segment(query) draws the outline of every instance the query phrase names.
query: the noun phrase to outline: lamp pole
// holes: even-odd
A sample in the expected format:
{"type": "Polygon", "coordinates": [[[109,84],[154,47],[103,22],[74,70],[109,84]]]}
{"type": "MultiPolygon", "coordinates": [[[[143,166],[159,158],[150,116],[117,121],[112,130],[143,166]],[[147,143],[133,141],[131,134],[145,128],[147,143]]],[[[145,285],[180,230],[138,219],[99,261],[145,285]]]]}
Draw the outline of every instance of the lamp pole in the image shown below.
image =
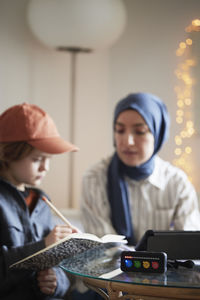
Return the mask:
{"type": "MultiPolygon", "coordinates": [[[[88,48],[74,47],[58,47],[57,50],[62,51],[69,52],[71,57],[71,64],[70,71],[71,69],[70,80],[70,93],[69,124],[69,141],[74,144],[76,142],[75,139],[75,135],[76,113],[76,76],[77,54],[80,53],[90,53],[92,50],[88,48]]],[[[68,192],[68,204],[69,208],[74,208],[73,193],[74,171],[74,167],[75,157],[74,155],[70,155],[69,167],[68,192]]]]}

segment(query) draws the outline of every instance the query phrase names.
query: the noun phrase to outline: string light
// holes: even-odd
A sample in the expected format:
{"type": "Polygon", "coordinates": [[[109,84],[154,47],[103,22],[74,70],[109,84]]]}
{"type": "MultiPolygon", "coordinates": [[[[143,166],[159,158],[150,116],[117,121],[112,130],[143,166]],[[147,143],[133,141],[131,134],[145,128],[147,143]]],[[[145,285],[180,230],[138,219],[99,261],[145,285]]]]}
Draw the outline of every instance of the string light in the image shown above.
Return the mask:
{"type": "MultiPolygon", "coordinates": [[[[181,41],[176,52],[176,56],[180,58],[180,61],[175,71],[175,75],[179,83],[174,87],[177,101],[176,121],[179,131],[175,136],[174,140],[175,142],[175,151],[174,149],[175,158],[173,164],[183,169],[187,174],[190,180],[193,181],[192,175],[193,171],[193,167],[191,161],[192,152],[192,148],[190,144],[190,138],[194,135],[195,131],[193,118],[193,87],[195,83],[195,80],[192,76],[192,69],[197,63],[196,59],[192,57],[188,59],[189,55],[187,54],[191,53],[191,48],[193,44],[192,38],[186,38],[185,41],[181,41]]],[[[188,34],[189,33],[200,31],[200,19],[194,19],[191,23],[185,30],[188,34]]]]}

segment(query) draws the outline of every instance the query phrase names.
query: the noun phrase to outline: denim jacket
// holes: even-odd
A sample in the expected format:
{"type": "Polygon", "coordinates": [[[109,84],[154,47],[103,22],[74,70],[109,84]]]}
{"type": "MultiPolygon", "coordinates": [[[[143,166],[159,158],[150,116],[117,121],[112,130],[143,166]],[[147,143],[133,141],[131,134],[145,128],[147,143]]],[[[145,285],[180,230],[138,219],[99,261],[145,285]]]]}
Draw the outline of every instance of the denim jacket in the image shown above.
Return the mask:
{"type": "MultiPolygon", "coordinates": [[[[0,179],[0,300],[11,300],[15,299],[19,300],[44,299],[50,299],[52,298],[40,292],[36,278],[36,272],[24,270],[9,269],[10,265],[44,248],[45,247],[44,238],[54,227],[52,215],[50,209],[41,198],[44,194],[41,190],[37,189],[36,190],[38,194],[38,201],[33,211],[30,216],[29,210],[22,195],[13,185],[1,178],[0,179]]],[[[63,271],[59,268],[55,267],[57,278],[57,287],[52,299],[55,298],[63,298],[69,286],[69,280],[63,271]]]]}

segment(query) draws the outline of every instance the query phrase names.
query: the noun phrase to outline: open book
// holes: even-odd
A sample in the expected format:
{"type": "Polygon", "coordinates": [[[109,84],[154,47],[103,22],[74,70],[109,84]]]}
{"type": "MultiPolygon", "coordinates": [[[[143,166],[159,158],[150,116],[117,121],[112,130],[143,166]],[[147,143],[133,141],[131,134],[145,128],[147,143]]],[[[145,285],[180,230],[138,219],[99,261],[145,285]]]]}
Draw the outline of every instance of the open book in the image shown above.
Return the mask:
{"type": "Polygon", "coordinates": [[[121,235],[108,234],[99,239],[95,234],[83,233],[74,233],[69,235],[65,238],[23,259],[11,265],[10,264],[10,268],[24,269],[28,269],[37,271],[46,269],[51,268],[57,265],[64,259],[68,257],[82,252],[89,249],[94,248],[103,244],[108,243],[113,243],[126,244],[128,240],[125,240],[125,236],[121,235]]]}

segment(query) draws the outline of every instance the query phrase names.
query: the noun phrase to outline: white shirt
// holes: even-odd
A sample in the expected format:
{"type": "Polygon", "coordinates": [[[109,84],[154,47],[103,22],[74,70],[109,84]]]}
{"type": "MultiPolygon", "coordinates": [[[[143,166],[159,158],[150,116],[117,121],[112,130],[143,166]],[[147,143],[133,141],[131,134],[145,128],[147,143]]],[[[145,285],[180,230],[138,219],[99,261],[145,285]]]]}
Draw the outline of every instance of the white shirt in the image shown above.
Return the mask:
{"type": "MultiPolygon", "coordinates": [[[[128,189],[130,207],[135,237],[138,242],[141,238],[147,229],[156,230],[200,230],[200,216],[198,204],[198,199],[194,188],[188,179],[185,173],[180,169],[163,160],[157,156],[155,160],[155,167],[153,172],[147,179],[140,181],[135,181],[127,177],[125,179],[127,183],[128,189]]],[[[111,223],[111,214],[109,201],[107,195],[107,171],[111,157],[103,160],[88,170],[83,176],[81,205],[82,219],[85,232],[93,233],[101,237],[105,234],[116,232],[111,223]]]]}

